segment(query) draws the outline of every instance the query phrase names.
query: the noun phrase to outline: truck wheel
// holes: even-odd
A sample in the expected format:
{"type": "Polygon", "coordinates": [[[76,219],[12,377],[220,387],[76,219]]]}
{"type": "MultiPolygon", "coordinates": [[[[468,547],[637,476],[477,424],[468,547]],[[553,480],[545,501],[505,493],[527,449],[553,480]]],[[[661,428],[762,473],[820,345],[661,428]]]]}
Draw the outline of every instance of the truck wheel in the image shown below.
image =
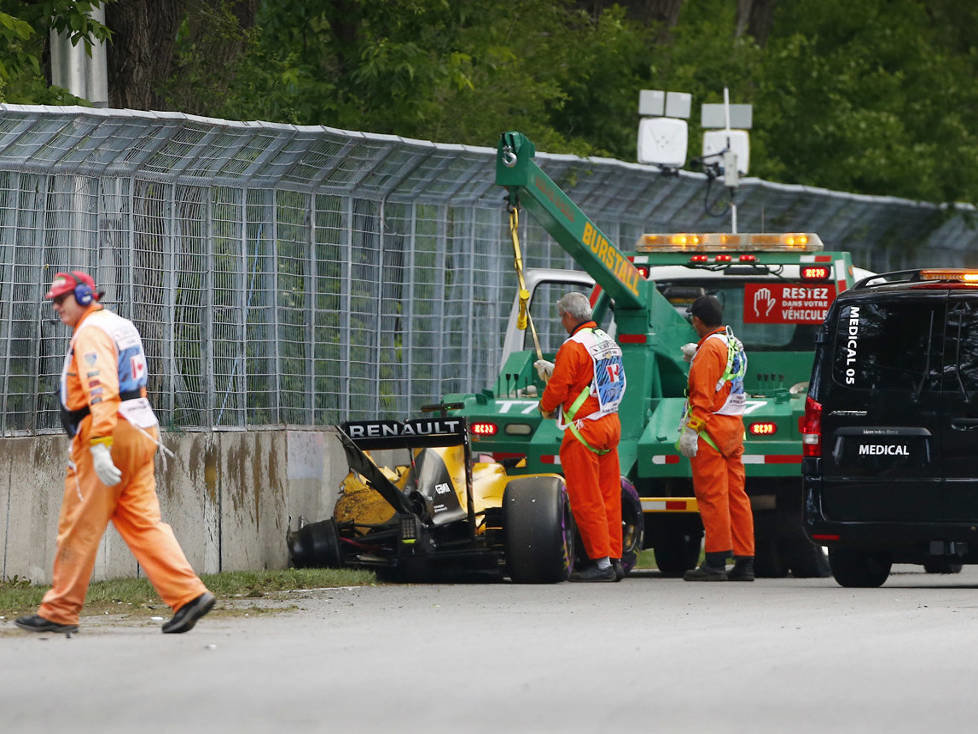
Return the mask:
{"type": "Polygon", "coordinates": [[[568,580],[573,567],[575,526],[563,480],[557,477],[526,477],[513,479],[507,484],[503,497],[503,524],[507,570],[512,581],[518,583],[552,583],[568,580]]]}
{"type": "Polygon", "coordinates": [[[786,577],[788,570],[782,557],[778,534],[778,517],[776,512],[771,510],[762,510],[754,513],[755,555],[755,573],[757,577],[766,578],[777,578],[786,577]]]}
{"type": "Polygon", "coordinates": [[[695,568],[699,560],[703,534],[701,529],[676,517],[666,518],[658,528],[655,536],[654,555],[657,567],[662,575],[668,577],[681,577],[687,569],[695,568]]]}
{"type": "Polygon", "coordinates": [[[814,544],[806,535],[802,538],[787,539],[788,565],[793,576],[797,578],[823,578],[831,575],[831,571],[826,554],[820,546],[814,544]]]}
{"type": "Polygon", "coordinates": [[[797,578],[821,578],[830,576],[831,572],[825,552],[808,537],[801,523],[801,517],[784,513],[777,513],[781,540],[779,544],[786,570],[790,570],[793,576],[797,578]]]}
{"type": "Polygon", "coordinates": [[[644,516],[638,492],[631,482],[622,476],[621,480],[622,496],[622,535],[623,543],[621,563],[626,575],[634,568],[637,562],[639,553],[643,547],[644,531],[644,516]]]}
{"type": "Polygon", "coordinates": [[[889,557],[884,553],[832,548],[829,552],[829,561],[834,578],[843,587],[879,587],[885,582],[889,575],[892,563],[889,557]]]}
{"type": "Polygon", "coordinates": [[[289,552],[294,568],[311,568],[315,567],[338,568],[344,565],[340,547],[339,534],[334,519],[330,519],[309,524],[303,526],[289,538],[289,552]]]}
{"type": "Polygon", "coordinates": [[[962,563],[951,560],[947,558],[932,558],[924,561],[923,566],[926,573],[933,574],[953,574],[960,573],[963,567],[962,563]]]}

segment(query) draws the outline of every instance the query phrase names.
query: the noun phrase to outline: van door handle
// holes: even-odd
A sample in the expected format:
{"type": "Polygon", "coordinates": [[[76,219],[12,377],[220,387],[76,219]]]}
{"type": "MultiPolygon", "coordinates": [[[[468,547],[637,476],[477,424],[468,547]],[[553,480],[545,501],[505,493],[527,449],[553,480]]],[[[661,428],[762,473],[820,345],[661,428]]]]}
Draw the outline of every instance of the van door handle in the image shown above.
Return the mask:
{"type": "Polygon", "coordinates": [[[960,430],[972,430],[978,428],[978,418],[956,418],[951,420],[951,424],[952,428],[960,430]]]}

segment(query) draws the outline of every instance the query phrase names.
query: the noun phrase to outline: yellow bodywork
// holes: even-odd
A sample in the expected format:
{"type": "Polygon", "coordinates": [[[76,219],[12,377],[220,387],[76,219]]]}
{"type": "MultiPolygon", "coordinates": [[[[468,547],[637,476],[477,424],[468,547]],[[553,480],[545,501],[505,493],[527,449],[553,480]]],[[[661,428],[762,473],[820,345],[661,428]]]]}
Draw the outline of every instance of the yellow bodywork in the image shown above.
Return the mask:
{"type": "MultiPolygon", "coordinates": [[[[364,478],[357,472],[351,471],[341,483],[340,494],[334,509],[333,517],[339,523],[353,523],[367,525],[378,525],[389,521],[395,514],[394,510],[381,494],[369,486],[364,478]]],[[[504,491],[509,480],[504,467],[497,463],[477,463],[472,466],[472,487],[474,511],[477,516],[488,508],[501,506],[504,491]]],[[[459,504],[463,508],[467,508],[464,446],[413,449],[414,458],[422,451],[435,452],[440,456],[451,478],[459,504]]],[[[412,479],[411,467],[402,465],[392,469],[377,465],[387,478],[402,491],[412,479]]],[[[361,527],[356,530],[361,535],[367,532],[369,528],[361,527]]],[[[376,462],[370,452],[364,452],[375,464],[376,462]]],[[[482,525],[478,522],[477,534],[482,532],[482,525]]]]}

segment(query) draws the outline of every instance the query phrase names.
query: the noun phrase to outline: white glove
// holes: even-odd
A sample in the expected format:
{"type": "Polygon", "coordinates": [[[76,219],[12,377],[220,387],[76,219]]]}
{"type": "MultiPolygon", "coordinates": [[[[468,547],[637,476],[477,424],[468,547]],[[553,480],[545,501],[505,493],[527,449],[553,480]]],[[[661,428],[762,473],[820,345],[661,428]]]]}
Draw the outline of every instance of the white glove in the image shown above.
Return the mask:
{"type": "Polygon", "coordinates": [[[689,343],[682,345],[681,350],[683,356],[683,360],[690,363],[697,350],[698,346],[696,343],[689,343]]]}
{"type": "Polygon", "coordinates": [[[542,381],[547,382],[553,374],[554,368],[554,363],[541,359],[534,362],[533,365],[542,381]]]}
{"type": "Polygon", "coordinates": [[[114,464],[111,457],[110,449],[103,443],[91,445],[90,449],[93,459],[94,469],[100,481],[107,486],[112,486],[119,483],[121,479],[122,473],[114,464]]]}
{"type": "Polygon", "coordinates": [[[691,458],[696,456],[698,448],[698,434],[689,427],[685,427],[681,434],[678,442],[680,453],[687,458],[691,458]]]}

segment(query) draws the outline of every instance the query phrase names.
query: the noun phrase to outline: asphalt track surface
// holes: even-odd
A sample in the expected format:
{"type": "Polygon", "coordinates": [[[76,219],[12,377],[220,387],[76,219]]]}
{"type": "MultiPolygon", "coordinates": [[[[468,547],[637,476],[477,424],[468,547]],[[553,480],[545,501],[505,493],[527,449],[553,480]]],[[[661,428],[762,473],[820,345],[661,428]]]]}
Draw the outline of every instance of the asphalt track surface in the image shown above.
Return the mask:
{"type": "Polygon", "coordinates": [[[929,575],[905,565],[880,589],[842,589],[831,579],[783,579],[741,583],[686,583],[643,572],[618,584],[563,584],[551,586],[492,584],[381,586],[310,591],[291,595],[281,611],[259,614],[218,610],[185,635],[160,635],[159,622],[83,617],[83,630],[72,637],[20,633],[9,620],[0,622],[0,725],[2,732],[140,732],[392,732],[905,732],[972,731],[978,708],[973,677],[978,650],[978,565],[951,576],[929,575]]]}

